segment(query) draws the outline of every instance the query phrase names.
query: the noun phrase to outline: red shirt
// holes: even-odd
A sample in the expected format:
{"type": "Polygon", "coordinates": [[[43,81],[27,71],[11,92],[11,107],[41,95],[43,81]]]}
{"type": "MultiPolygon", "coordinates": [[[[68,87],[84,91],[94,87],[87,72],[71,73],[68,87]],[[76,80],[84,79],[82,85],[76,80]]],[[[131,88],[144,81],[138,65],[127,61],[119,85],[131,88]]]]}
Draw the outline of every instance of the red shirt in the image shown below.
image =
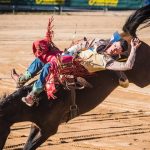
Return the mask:
{"type": "Polygon", "coordinates": [[[57,56],[61,54],[62,52],[58,49],[55,47],[51,47],[53,46],[49,45],[47,40],[46,38],[44,39],[38,40],[33,43],[33,51],[34,55],[38,58],[45,64],[49,62],[52,63],[52,62],[56,62],[57,60],[57,56]]]}

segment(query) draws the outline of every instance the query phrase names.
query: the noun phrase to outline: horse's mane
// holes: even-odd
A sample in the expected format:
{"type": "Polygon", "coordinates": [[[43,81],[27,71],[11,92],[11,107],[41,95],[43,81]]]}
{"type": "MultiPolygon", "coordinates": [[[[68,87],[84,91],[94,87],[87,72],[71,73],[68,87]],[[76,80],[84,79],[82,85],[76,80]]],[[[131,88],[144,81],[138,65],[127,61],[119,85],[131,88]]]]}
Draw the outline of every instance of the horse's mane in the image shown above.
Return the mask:
{"type": "Polygon", "coordinates": [[[142,27],[141,28],[141,29],[150,26],[150,5],[148,5],[146,6],[141,8],[134,12],[127,20],[124,25],[122,29],[123,29],[124,32],[134,37],[136,37],[136,32],[137,28],[141,25],[145,25],[142,27]]]}
{"type": "Polygon", "coordinates": [[[14,100],[17,98],[15,97],[20,98],[21,98],[22,95],[26,95],[30,90],[31,92],[32,86],[25,86],[15,91],[11,94],[9,95],[4,93],[4,95],[0,97],[0,105],[3,105],[9,103],[9,101],[14,100]]]}

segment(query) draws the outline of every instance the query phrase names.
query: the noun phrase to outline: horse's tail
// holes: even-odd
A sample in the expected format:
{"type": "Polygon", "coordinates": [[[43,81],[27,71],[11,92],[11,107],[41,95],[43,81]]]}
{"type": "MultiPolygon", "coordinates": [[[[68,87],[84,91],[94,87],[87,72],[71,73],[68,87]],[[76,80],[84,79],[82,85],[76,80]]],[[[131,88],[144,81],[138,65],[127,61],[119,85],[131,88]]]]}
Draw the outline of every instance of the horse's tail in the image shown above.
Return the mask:
{"type": "Polygon", "coordinates": [[[128,34],[134,37],[136,37],[136,33],[138,26],[144,24],[142,25],[144,26],[139,29],[145,28],[149,26],[150,26],[150,5],[148,5],[146,6],[141,8],[136,11],[128,18],[123,27],[123,31],[128,34]]]}

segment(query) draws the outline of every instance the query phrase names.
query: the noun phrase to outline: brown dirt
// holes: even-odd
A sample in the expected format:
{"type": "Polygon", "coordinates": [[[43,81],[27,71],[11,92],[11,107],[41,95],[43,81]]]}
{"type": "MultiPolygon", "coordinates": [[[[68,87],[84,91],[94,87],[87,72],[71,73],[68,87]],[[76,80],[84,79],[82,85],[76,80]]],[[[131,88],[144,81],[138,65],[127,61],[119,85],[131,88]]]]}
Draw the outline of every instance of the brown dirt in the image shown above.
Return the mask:
{"type": "MultiPolygon", "coordinates": [[[[130,87],[126,89],[119,87],[109,95],[105,101],[94,109],[87,113],[70,121],[69,123],[61,125],[57,134],[51,137],[38,149],[43,150],[53,149],[58,150],[136,150],[150,150],[150,138],[149,140],[150,133],[150,85],[142,89],[130,83],[130,87]]],[[[19,14],[15,15],[5,14],[0,16],[0,89],[0,94],[9,93],[15,90],[15,86],[13,82],[10,78],[10,70],[15,67],[20,73],[25,71],[25,69],[30,63],[34,57],[32,53],[32,42],[37,39],[41,38],[45,35],[49,14],[19,14]]],[[[60,16],[54,14],[55,22],[54,20],[55,30],[55,42],[62,50],[69,45],[73,38],[75,30],[77,32],[75,36],[76,39],[86,36],[91,38],[100,37],[105,39],[110,37],[113,32],[117,30],[120,31],[123,24],[131,12],[110,12],[102,13],[104,12],[90,13],[80,13],[64,14],[60,16]]],[[[18,123],[14,125],[6,143],[5,149],[21,149],[23,146],[28,136],[31,122],[26,122],[24,123],[18,123]]],[[[150,44],[150,28],[137,32],[140,39],[150,44]]]]}

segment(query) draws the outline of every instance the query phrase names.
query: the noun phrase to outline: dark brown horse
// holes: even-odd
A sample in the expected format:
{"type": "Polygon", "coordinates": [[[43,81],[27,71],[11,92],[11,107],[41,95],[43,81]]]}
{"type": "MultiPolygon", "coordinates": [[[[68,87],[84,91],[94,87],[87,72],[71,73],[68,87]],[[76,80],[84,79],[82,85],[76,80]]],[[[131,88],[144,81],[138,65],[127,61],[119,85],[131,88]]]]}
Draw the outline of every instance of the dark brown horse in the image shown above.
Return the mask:
{"type": "MultiPolygon", "coordinates": [[[[70,92],[65,90],[61,86],[56,95],[58,98],[52,102],[48,100],[45,91],[39,95],[39,103],[40,103],[38,107],[35,106],[31,108],[27,106],[21,101],[22,97],[27,95],[27,93],[33,88],[30,86],[25,86],[8,96],[1,98],[0,107],[0,149],[3,149],[5,143],[9,133],[10,133],[10,128],[14,123],[26,121],[30,121],[34,123],[31,127],[31,131],[27,141],[25,145],[24,150],[33,150],[39,147],[43,143],[51,136],[56,133],[59,126],[61,122],[66,121],[67,112],[69,111],[70,101],[70,92]]],[[[86,78],[87,81],[93,85],[93,89],[87,88],[81,90],[77,90],[77,96],[76,101],[79,108],[79,115],[89,111],[101,103],[118,85],[118,80],[115,73],[112,71],[101,71],[96,74],[96,76],[86,78]]],[[[144,87],[150,84],[150,47],[145,43],[143,43],[137,51],[136,60],[134,66],[132,70],[126,72],[128,77],[129,81],[143,88],[144,87]]],[[[132,15],[129,18],[126,22],[123,28],[124,33],[122,35],[130,40],[131,37],[135,37],[137,28],[143,23],[147,23],[149,26],[150,12],[150,6],[146,6],[138,10],[132,15]]]]}

